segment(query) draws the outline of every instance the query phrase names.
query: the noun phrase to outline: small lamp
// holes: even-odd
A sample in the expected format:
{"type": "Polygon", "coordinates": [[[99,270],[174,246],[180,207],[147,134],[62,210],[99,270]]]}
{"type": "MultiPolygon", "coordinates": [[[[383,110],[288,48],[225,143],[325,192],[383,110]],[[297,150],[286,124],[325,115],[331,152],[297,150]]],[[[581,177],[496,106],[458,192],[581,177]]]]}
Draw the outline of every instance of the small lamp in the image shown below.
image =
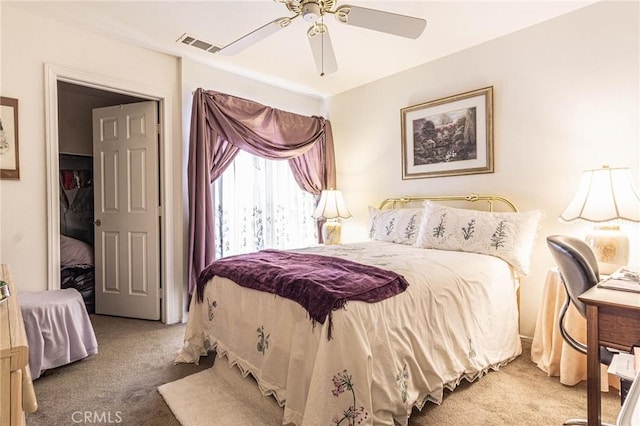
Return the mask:
{"type": "Polygon", "coordinates": [[[340,244],[341,236],[341,226],[339,219],[347,219],[352,216],[345,206],[341,191],[335,190],[323,190],[321,194],[320,200],[313,214],[313,217],[320,220],[324,219],[326,220],[322,227],[322,234],[323,242],[328,245],[335,244],[340,244]]]}
{"type": "Polygon", "coordinates": [[[583,172],[581,183],[574,197],[564,212],[560,215],[560,219],[566,222],[580,220],[595,223],[593,230],[586,235],[585,240],[591,247],[599,263],[600,272],[604,274],[610,274],[620,267],[627,265],[629,256],[629,239],[620,229],[619,225],[611,222],[621,220],[640,222],[640,196],[633,185],[628,168],[611,168],[604,165],[601,169],[587,170],[583,172]]]}

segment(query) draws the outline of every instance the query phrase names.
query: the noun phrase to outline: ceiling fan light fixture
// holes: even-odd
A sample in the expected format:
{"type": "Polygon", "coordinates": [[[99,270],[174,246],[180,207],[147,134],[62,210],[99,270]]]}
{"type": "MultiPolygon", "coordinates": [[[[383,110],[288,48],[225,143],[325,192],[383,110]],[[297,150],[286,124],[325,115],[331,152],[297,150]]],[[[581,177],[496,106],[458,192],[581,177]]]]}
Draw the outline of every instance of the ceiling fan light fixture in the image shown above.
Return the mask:
{"type": "Polygon", "coordinates": [[[318,2],[312,1],[308,1],[303,4],[302,9],[302,16],[305,21],[310,22],[316,22],[320,18],[322,14],[322,10],[318,2]]]}
{"type": "Polygon", "coordinates": [[[234,54],[256,43],[274,33],[288,26],[292,21],[300,16],[312,25],[307,32],[307,37],[309,41],[318,72],[323,76],[337,71],[337,62],[328,29],[324,24],[324,15],[334,15],[339,22],[343,24],[369,29],[413,39],[418,38],[425,29],[426,23],[424,19],[380,10],[348,5],[337,6],[337,0],[273,0],[277,3],[283,4],[293,16],[285,17],[274,20],[228,44],[221,48],[213,45],[212,50],[218,51],[222,54],[234,54]]]}
{"type": "Polygon", "coordinates": [[[313,26],[308,29],[307,34],[309,38],[312,38],[322,34],[328,31],[327,27],[325,24],[316,22],[313,26]]]}
{"type": "Polygon", "coordinates": [[[334,13],[336,20],[344,24],[347,24],[348,22],[349,13],[351,12],[351,7],[347,5],[338,8],[334,13]]]}

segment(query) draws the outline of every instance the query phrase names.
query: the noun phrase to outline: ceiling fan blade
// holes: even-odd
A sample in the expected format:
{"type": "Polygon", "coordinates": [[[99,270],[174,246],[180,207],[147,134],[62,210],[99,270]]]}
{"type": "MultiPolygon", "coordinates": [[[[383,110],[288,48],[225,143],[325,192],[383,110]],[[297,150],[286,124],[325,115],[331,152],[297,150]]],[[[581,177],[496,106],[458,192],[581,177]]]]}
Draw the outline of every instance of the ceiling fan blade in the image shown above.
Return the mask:
{"type": "Polygon", "coordinates": [[[425,28],[427,23],[424,19],[377,10],[356,6],[344,5],[336,9],[335,15],[337,20],[346,24],[374,30],[413,39],[417,38],[421,35],[425,28]]]}
{"type": "Polygon", "coordinates": [[[255,30],[232,42],[220,50],[219,53],[228,55],[232,55],[237,53],[265,38],[288,26],[293,18],[283,17],[270,22],[255,30]]]}
{"type": "Polygon", "coordinates": [[[327,28],[323,23],[315,23],[307,32],[311,48],[318,72],[322,76],[333,73],[338,70],[335,54],[327,28]]]}

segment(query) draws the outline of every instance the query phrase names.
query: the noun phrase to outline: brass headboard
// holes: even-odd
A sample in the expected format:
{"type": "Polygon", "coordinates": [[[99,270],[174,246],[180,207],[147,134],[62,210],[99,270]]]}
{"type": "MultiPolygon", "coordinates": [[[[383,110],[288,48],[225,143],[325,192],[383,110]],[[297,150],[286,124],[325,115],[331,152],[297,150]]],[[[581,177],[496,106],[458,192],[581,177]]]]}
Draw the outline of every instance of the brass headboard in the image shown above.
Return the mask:
{"type": "Polygon", "coordinates": [[[467,195],[441,196],[404,196],[400,198],[390,198],[385,200],[380,204],[379,208],[382,209],[386,207],[395,208],[398,203],[403,204],[428,200],[433,201],[465,201],[469,202],[486,201],[489,206],[489,211],[493,211],[495,201],[500,202],[506,205],[512,212],[518,212],[517,208],[513,202],[503,196],[488,194],[481,195],[472,193],[467,195]]]}

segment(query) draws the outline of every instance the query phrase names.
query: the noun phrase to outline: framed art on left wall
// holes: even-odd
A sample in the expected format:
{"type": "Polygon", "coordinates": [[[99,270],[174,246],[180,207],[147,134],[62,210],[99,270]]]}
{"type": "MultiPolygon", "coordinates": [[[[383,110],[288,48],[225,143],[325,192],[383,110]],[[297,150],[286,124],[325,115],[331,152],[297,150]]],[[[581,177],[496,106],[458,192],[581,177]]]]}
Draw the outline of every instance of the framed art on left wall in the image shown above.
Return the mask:
{"type": "Polygon", "coordinates": [[[447,97],[404,108],[401,110],[402,128],[402,179],[410,179],[484,173],[493,173],[493,113],[492,109],[493,87],[484,88],[447,97]]]}
{"type": "Polygon", "coordinates": [[[12,98],[0,97],[0,178],[5,179],[20,179],[19,170],[18,119],[18,100],[12,98]]]}

